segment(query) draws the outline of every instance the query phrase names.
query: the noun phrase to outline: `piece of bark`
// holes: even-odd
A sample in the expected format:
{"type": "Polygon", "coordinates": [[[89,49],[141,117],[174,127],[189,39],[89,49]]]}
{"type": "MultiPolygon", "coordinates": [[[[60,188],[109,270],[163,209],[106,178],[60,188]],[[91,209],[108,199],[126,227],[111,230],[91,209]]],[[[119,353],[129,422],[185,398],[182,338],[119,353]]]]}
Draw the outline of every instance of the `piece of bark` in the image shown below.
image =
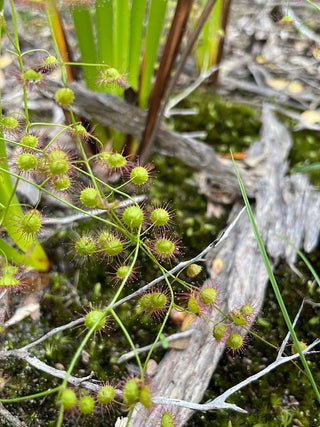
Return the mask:
{"type": "MultiPolygon", "coordinates": [[[[226,159],[222,159],[218,157],[212,147],[202,142],[184,136],[172,130],[164,123],[162,123],[158,132],[154,148],[154,150],[168,156],[174,157],[182,160],[185,164],[198,170],[205,171],[211,178],[211,185],[219,192],[227,193],[231,201],[241,194],[233,169],[231,160],[226,159]]],[[[138,138],[141,138],[146,122],[146,112],[124,101],[118,97],[108,94],[93,92],[83,87],[83,84],[73,82],[69,86],[74,92],[75,96],[75,100],[72,106],[74,112],[78,115],[87,120],[95,119],[104,126],[113,128],[138,138]]],[[[250,198],[254,193],[254,182],[251,177],[244,164],[240,163],[238,166],[242,174],[250,198]]],[[[55,91],[61,87],[59,83],[51,79],[41,90],[43,95],[50,99],[54,99],[55,91]]]]}
{"type": "MultiPolygon", "coordinates": [[[[255,157],[263,155],[259,168],[260,175],[256,180],[256,188],[254,214],[258,227],[274,266],[282,257],[292,264],[296,257],[296,253],[273,234],[277,233],[290,238],[297,247],[304,245],[305,250],[312,250],[316,245],[319,233],[320,220],[320,195],[309,183],[307,178],[301,175],[285,176],[288,168],[287,159],[291,145],[291,138],[289,132],[273,115],[268,105],[263,110],[263,126],[260,140],[253,144],[248,155],[255,157]]],[[[244,213],[240,218],[227,239],[211,252],[207,260],[211,277],[218,283],[220,291],[219,306],[226,313],[235,308],[239,308],[243,303],[252,303],[258,312],[262,305],[268,277],[248,216],[244,213]],[[218,270],[213,268],[215,259],[220,259],[222,267],[218,270]]],[[[149,383],[153,395],[181,399],[194,402],[200,402],[221,356],[225,346],[214,341],[209,323],[198,319],[189,326],[194,329],[188,348],[183,351],[169,350],[149,383]]],[[[154,405],[151,411],[146,411],[139,404],[130,422],[130,426],[152,426],[160,417],[164,410],[161,405],[154,405]]],[[[178,421],[179,426],[184,425],[192,414],[191,410],[183,407],[171,406],[170,411],[178,421]]],[[[242,208],[244,202],[237,202],[233,208],[232,217],[242,208]]],[[[221,320],[221,315],[214,310],[211,317],[215,321],[221,320]]]]}

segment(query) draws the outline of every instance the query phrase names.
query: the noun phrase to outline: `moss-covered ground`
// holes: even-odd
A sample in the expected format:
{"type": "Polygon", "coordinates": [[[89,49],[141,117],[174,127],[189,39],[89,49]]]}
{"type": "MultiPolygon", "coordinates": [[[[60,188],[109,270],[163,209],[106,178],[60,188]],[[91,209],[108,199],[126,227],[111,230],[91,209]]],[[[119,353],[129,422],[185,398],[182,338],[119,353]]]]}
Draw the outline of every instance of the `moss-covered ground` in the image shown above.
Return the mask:
{"type": "MultiPolygon", "coordinates": [[[[13,327],[1,337],[2,348],[17,348],[37,338],[54,327],[66,323],[84,313],[90,302],[96,306],[107,301],[114,293],[114,283],[106,277],[111,268],[100,262],[77,266],[70,255],[70,242],[75,234],[95,227],[94,222],[88,221],[72,228],[56,232],[45,245],[53,265],[50,282],[41,299],[41,317],[37,323],[28,318],[13,327]]],[[[189,421],[189,426],[292,426],[320,426],[320,414],[313,392],[299,363],[282,366],[234,396],[232,400],[249,412],[246,416],[226,411],[197,414],[189,421]]],[[[169,202],[175,216],[176,233],[181,239],[183,258],[188,259],[200,251],[217,236],[218,232],[224,227],[229,207],[220,219],[205,218],[207,203],[205,197],[198,194],[193,171],[177,160],[155,155],[153,159],[156,177],[149,190],[152,202],[161,204],[169,202]]],[[[208,130],[206,141],[214,146],[220,153],[241,152],[258,136],[260,124],[257,112],[246,106],[236,105],[208,94],[198,93],[185,102],[184,107],[189,106],[198,109],[199,115],[176,120],[174,126],[181,131],[208,130]]],[[[276,349],[255,338],[251,338],[242,357],[233,358],[228,352],[222,359],[205,396],[206,401],[264,367],[276,357],[276,349]]],[[[86,347],[73,375],[83,376],[92,370],[103,381],[113,378],[122,378],[126,373],[125,367],[115,364],[118,356],[129,350],[127,342],[114,324],[101,338],[98,333],[86,347]]],[[[60,382],[16,360],[10,360],[2,369],[3,387],[2,396],[10,397],[23,396],[57,386],[60,382]]],[[[303,279],[299,279],[285,264],[278,267],[276,275],[291,317],[295,315],[303,297],[313,301],[319,300],[319,292],[310,274],[299,260],[296,267],[303,273],[303,279]]],[[[66,369],[75,351],[75,342],[79,342],[83,334],[83,329],[79,328],[58,335],[32,350],[37,357],[51,365],[66,369]]],[[[44,398],[6,406],[11,412],[24,419],[31,426],[54,426],[57,418],[56,398],[52,395],[44,398]]],[[[259,317],[254,330],[275,346],[279,345],[286,332],[285,326],[271,289],[268,289],[263,310],[259,317]]],[[[137,315],[134,303],[124,305],[117,311],[127,327],[134,342],[141,346],[152,343],[159,323],[137,315]]],[[[310,133],[297,137],[291,156],[293,165],[316,160],[320,155],[315,133],[310,133]],[[309,141],[306,146],[300,142],[309,141]]],[[[299,338],[310,343],[319,333],[320,311],[315,304],[307,303],[297,328],[299,338]]],[[[102,413],[98,411],[92,416],[84,418],[75,413],[66,418],[64,425],[101,426],[107,425],[102,413]]],[[[151,280],[156,273],[154,267],[142,256],[138,262],[139,287],[151,280]]],[[[317,354],[309,358],[310,367],[319,383],[320,375],[317,365],[317,354]]],[[[308,255],[315,268],[319,270],[319,252],[308,255]]],[[[109,426],[121,413],[115,410],[108,417],[109,426]]],[[[160,360],[164,350],[154,352],[154,359],[160,360]]],[[[171,322],[166,332],[170,333],[177,330],[171,322]]],[[[125,291],[129,293],[135,288],[134,284],[125,291]]]]}

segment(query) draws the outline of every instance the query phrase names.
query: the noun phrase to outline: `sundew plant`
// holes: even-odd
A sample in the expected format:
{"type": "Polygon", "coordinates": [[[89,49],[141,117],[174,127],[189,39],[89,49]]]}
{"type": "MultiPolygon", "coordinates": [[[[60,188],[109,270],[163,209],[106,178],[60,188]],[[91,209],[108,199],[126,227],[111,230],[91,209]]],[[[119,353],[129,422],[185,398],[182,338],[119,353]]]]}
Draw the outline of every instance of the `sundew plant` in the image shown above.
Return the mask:
{"type": "MultiPolygon", "coordinates": [[[[2,14],[2,36],[10,46],[6,50],[17,64],[16,82],[21,88],[23,107],[21,111],[7,111],[1,114],[1,145],[3,160],[0,168],[3,179],[1,186],[8,196],[2,199],[2,223],[18,237],[10,245],[6,239],[1,248],[1,296],[9,301],[11,294],[28,292],[30,268],[49,269],[49,262],[42,265],[26,261],[17,252],[14,242],[24,241],[29,245],[27,255],[34,252],[39,244],[37,238],[45,226],[41,206],[41,195],[50,196],[84,217],[89,217],[96,222],[95,230],[78,235],[70,244],[73,260],[83,270],[91,260],[97,260],[115,283],[113,298],[99,304],[89,303],[82,316],[74,319],[71,323],[49,331],[48,337],[77,325],[83,325],[84,331],[66,371],[59,373],[61,384],[54,389],[36,391],[33,395],[1,400],[10,403],[39,398],[56,393],[57,425],[62,425],[65,416],[81,417],[90,415],[100,407],[107,419],[110,407],[119,406],[129,417],[138,401],[149,410],[152,406],[152,395],[145,372],[154,348],[162,336],[172,308],[193,317],[198,316],[207,321],[210,310],[217,307],[218,289],[210,279],[201,288],[195,280],[203,268],[193,260],[183,262],[172,268],[181,253],[179,238],[174,234],[172,224],[173,212],[168,205],[150,206],[146,200],[142,205],[138,203],[142,195],[147,201],[148,185],[156,176],[152,164],[142,163],[119,152],[104,148],[96,135],[85,127],[75,115],[72,107],[77,101],[73,92],[67,85],[66,70],[59,52],[41,51],[42,61],[30,67],[37,50],[21,51],[15,5],[11,2],[13,33],[2,14]],[[77,378],[72,375],[83,350],[93,340],[111,339],[115,328],[122,333],[134,354],[138,368],[137,373],[119,383],[110,378],[104,381],[77,378]],[[29,94],[50,84],[50,75],[60,69],[62,78],[62,87],[56,91],[53,101],[65,111],[69,119],[69,124],[32,121],[28,106],[29,94]],[[146,357],[140,356],[125,324],[117,313],[119,306],[128,301],[133,301],[136,313],[156,320],[154,341],[146,357]],[[39,199],[35,205],[19,205],[14,192],[20,181],[27,182],[39,190],[39,199]],[[155,280],[141,288],[136,263],[143,253],[155,267],[155,280]],[[86,145],[89,140],[97,146],[97,153],[89,157],[86,153],[86,145]],[[10,169],[6,166],[5,146],[11,146],[10,169]],[[128,283],[136,287],[135,291],[123,298],[128,283]],[[55,129],[54,136],[48,137],[42,130],[55,129]],[[104,171],[102,180],[95,173],[97,166],[104,171]]],[[[244,337],[254,319],[254,307],[248,303],[236,309],[218,324],[212,324],[213,339],[224,342],[236,353],[243,347],[244,337]]],[[[163,411],[161,425],[175,425],[169,411],[163,411]]],[[[45,336],[23,348],[23,359],[30,349],[46,340],[45,336]]]]}
{"type": "MultiPolygon", "coordinates": [[[[38,239],[44,229],[47,220],[42,213],[44,196],[59,202],[59,209],[67,208],[77,215],[79,220],[90,219],[93,226],[85,232],[81,230],[68,245],[73,264],[83,273],[89,265],[99,265],[108,280],[113,283],[111,298],[90,301],[67,323],[54,328],[50,326],[50,317],[44,336],[18,349],[5,349],[3,358],[18,359],[47,376],[53,377],[58,385],[53,388],[41,389],[35,385],[31,393],[7,397],[4,390],[0,403],[18,405],[25,401],[38,400],[43,404],[50,395],[54,395],[55,407],[53,423],[61,427],[67,418],[75,425],[85,423],[86,417],[102,417],[104,425],[109,425],[110,411],[119,409],[126,418],[125,425],[130,425],[130,419],[136,407],[142,406],[149,412],[155,404],[162,404],[149,386],[147,368],[156,347],[160,342],[167,345],[164,335],[170,314],[174,311],[183,314],[189,323],[195,318],[210,324],[213,341],[222,342],[234,356],[242,352],[248,334],[257,314],[253,302],[249,300],[225,313],[219,308],[219,287],[210,279],[203,280],[201,263],[212,244],[191,260],[179,261],[183,251],[179,237],[175,234],[173,225],[174,211],[168,204],[151,205],[148,201],[148,188],[151,181],[158,178],[153,165],[112,149],[112,144],[104,145],[92,129],[74,114],[73,107],[77,102],[76,95],[68,85],[66,64],[62,59],[54,30],[52,51],[34,49],[22,51],[20,42],[15,3],[10,0],[12,21],[7,23],[5,15],[1,14],[1,32],[6,51],[16,64],[16,83],[21,89],[22,111],[0,110],[1,182],[1,225],[6,233],[0,245],[0,294],[8,310],[13,294],[23,295],[30,291],[30,276],[33,270],[49,271],[49,262],[38,239]],[[82,357],[94,343],[102,343],[107,340],[116,343],[120,334],[127,344],[127,349],[133,352],[136,368],[121,379],[111,377],[103,378],[93,372],[86,372],[82,377],[74,376],[82,357]],[[53,75],[61,77],[61,88],[56,91],[51,102],[64,110],[66,123],[33,120],[29,107],[30,95],[50,84],[53,75]],[[71,344],[72,350],[62,369],[46,364],[41,350],[49,339],[59,334],[58,350],[63,349],[63,334],[78,325],[80,332],[71,344]],[[135,342],[121,314],[122,309],[129,301],[142,329],[146,318],[153,324],[153,342],[145,353],[139,352],[139,342],[135,342]],[[21,181],[31,185],[40,193],[36,203],[20,205],[16,196],[16,190],[21,181]],[[141,258],[153,267],[153,279],[146,279],[143,268],[136,268],[141,258]],[[215,309],[222,315],[220,322],[212,322],[210,314],[215,309]],[[88,154],[88,143],[95,146],[95,154],[88,154]],[[11,153],[8,160],[6,151],[11,153]]],[[[164,403],[158,424],[164,427],[180,425],[164,403]]],[[[2,331],[6,333],[4,313],[2,331]]],[[[88,289],[95,284],[87,283],[88,289]]],[[[0,5],[3,12],[3,0],[0,5]]],[[[68,67],[75,65],[69,62],[68,67]]]]}

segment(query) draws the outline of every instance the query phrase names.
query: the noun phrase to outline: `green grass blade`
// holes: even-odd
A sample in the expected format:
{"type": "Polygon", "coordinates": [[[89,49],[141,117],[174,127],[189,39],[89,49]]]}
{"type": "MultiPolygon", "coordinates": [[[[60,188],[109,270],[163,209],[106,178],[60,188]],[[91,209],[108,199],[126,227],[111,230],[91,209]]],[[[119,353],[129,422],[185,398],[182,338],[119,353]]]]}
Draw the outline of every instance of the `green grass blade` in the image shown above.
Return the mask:
{"type": "Polygon", "coordinates": [[[116,68],[120,73],[126,72],[128,68],[129,56],[129,37],[130,17],[129,4],[128,0],[114,0],[114,23],[113,58],[112,67],[116,68]]]}
{"type": "MultiPolygon", "coordinates": [[[[97,63],[97,58],[94,34],[93,31],[93,24],[90,12],[87,8],[81,7],[73,7],[72,14],[74,22],[75,30],[81,55],[81,62],[88,63],[97,63]]],[[[96,89],[96,82],[98,77],[98,73],[96,67],[89,67],[83,66],[83,71],[87,86],[90,89],[96,89]]]]}
{"type": "Polygon", "coordinates": [[[96,23],[97,49],[98,61],[107,65],[112,66],[113,50],[113,0],[97,0],[95,9],[96,23]]]}
{"type": "Polygon", "coordinates": [[[154,71],[162,32],[168,0],[150,0],[148,19],[144,48],[141,72],[141,86],[139,90],[139,107],[145,108],[147,104],[152,84],[152,79],[154,71]]]}
{"type": "Polygon", "coordinates": [[[291,169],[291,173],[305,173],[310,171],[319,170],[320,168],[320,162],[316,162],[305,166],[298,167],[294,167],[291,169]]]}
{"type": "Polygon", "coordinates": [[[138,90],[138,83],[140,62],[141,52],[141,47],[143,34],[144,22],[144,18],[146,6],[146,0],[132,0],[132,3],[130,19],[130,40],[129,57],[128,76],[128,80],[131,86],[134,90],[138,90]]]}
{"type": "MultiPolygon", "coordinates": [[[[204,25],[199,40],[201,41],[197,45],[195,51],[196,61],[199,69],[203,72],[207,71],[211,67],[216,63],[220,37],[221,37],[221,22],[223,10],[223,0],[217,0],[217,1],[208,19],[204,25]]],[[[207,1],[202,1],[204,7],[206,2],[207,1]]]]}
{"type": "Polygon", "coordinates": [[[283,236],[278,235],[274,235],[279,238],[286,243],[292,247],[297,253],[304,262],[313,276],[319,287],[320,287],[320,279],[317,273],[308,259],[294,244],[294,243],[290,241],[290,240],[283,236]]]}
{"type": "Polygon", "coordinates": [[[313,388],[317,398],[320,403],[320,393],[304,355],[301,350],[300,345],[291,321],[288,314],[285,304],[283,300],[270,263],[256,223],[244,186],[239,172],[235,162],[232,155],[233,164],[236,174],[237,178],[242,195],[244,201],[247,209],[248,214],[255,236],[259,249],[263,258],[264,263],[272,286],[280,308],[285,321],[294,343],[297,349],[301,359],[303,365],[309,380],[313,388]]]}
{"type": "Polygon", "coordinates": [[[37,251],[36,256],[32,250],[33,256],[28,256],[14,248],[7,242],[1,239],[0,240],[0,257],[4,253],[7,259],[12,262],[16,264],[25,265],[36,269],[40,271],[49,271],[49,263],[46,256],[44,252],[43,253],[45,258],[41,257],[41,253],[37,251]]]}

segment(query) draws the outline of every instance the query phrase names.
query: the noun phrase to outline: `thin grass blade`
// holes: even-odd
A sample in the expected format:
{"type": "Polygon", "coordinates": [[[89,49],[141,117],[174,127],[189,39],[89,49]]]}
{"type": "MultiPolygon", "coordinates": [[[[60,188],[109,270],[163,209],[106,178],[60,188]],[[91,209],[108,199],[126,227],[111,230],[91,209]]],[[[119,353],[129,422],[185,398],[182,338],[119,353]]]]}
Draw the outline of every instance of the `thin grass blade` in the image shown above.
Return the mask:
{"type": "MultiPolygon", "coordinates": [[[[75,30],[81,55],[81,62],[93,64],[97,63],[97,57],[95,41],[93,30],[93,24],[90,12],[87,8],[81,7],[74,7],[72,10],[72,14],[74,22],[75,30]]],[[[95,89],[98,77],[98,73],[96,67],[87,66],[83,66],[83,71],[87,86],[90,89],[95,89]]]]}
{"type": "Polygon", "coordinates": [[[128,76],[128,80],[132,88],[137,91],[138,87],[139,69],[140,65],[141,53],[141,48],[143,33],[144,24],[144,20],[146,5],[146,0],[132,0],[131,12],[130,17],[130,40],[129,57],[128,76]]]}
{"type": "Polygon", "coordinates": [[[142,63],[140,72],[141,84],[139,90],[139,106],[143,108],[146,107],[151,89],[152,82],[159,46],[165,18],[168,0],[151,0],[149,5],[148,22],[146,32],[142,63]]]}

